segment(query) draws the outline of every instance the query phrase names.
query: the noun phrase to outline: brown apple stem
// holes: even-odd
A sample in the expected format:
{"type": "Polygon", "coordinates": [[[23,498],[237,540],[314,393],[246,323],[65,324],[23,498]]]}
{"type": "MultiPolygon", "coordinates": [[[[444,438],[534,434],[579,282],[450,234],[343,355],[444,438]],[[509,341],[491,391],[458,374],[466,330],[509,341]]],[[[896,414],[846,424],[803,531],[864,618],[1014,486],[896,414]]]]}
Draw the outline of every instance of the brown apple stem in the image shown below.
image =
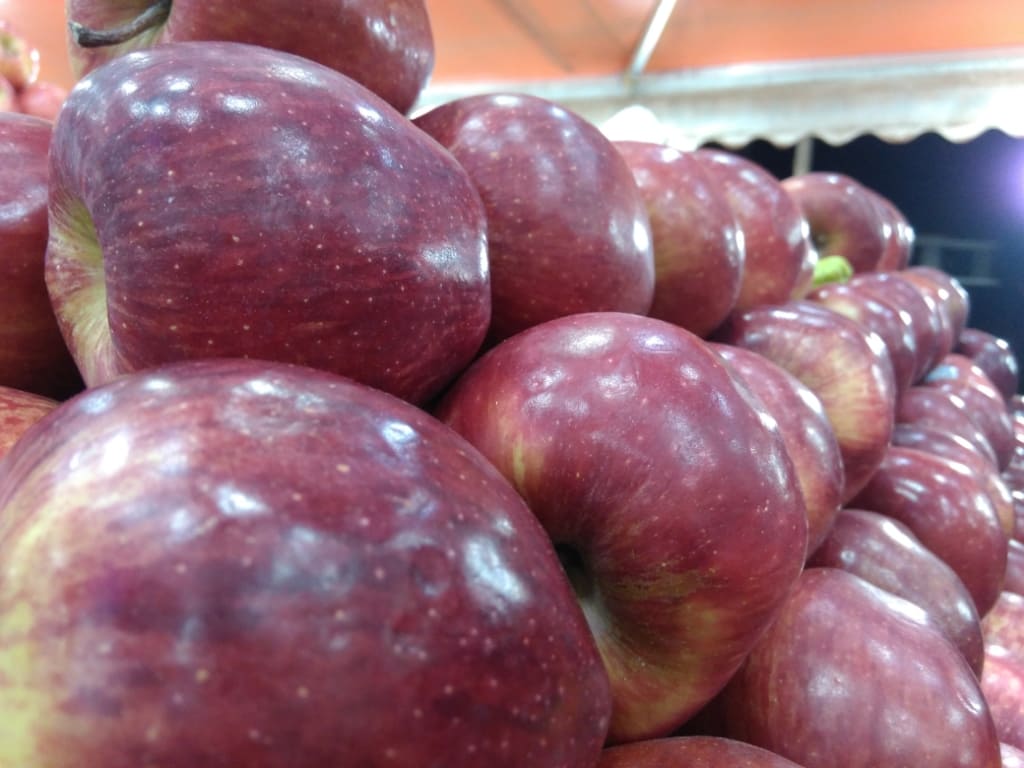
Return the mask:
{"type": "Polygon", "coordinates": [[[73,21],[69,21],[69,27],[76,44],[84,48],[95,48],[121,44],[156,26],[165,22],[170,14],[172,0],[158,0],[132,20],[120,26],[109,29],[95,30],[73,21]]]}

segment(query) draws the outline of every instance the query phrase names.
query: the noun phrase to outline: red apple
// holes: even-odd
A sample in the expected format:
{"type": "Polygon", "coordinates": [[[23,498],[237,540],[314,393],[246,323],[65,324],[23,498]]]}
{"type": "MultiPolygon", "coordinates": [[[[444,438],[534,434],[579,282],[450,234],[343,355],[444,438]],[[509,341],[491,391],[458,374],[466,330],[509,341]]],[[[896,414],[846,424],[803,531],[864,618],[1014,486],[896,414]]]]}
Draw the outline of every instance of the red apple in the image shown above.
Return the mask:
{"type": "Polygon", "coordinates": [[[648,312],[653,301],[655,272],[650,223],[645,203],[625,159],[594,125],[578,115],[544,99],[527,95],[489,94],[461,98],[432,109],[415,120],[418,126],[449,149],[469,174],[486,206],[490,265],[492,273],[493,315],[489,335],[493,343],[532,326],[565,315],[595,311],[648,312]]]}
{"type": "Polygon", "coordinates": [[[782,180],[781,185],[798,206],[808,223],[812,241],[821,256],[838,255],[845,257],[855,272],[868,272],[876,269],[887,247],[888,232],[871,190],[847,175],[829,172],[809,172],[782,180]]]}
{"type": "Polygon", "coordinates": [[[694,152],[694,157],[700,161],[716,183],[725,193],[742,231],[745,253],[744,271],[735,310],[741,312],[762,305],[780,304],[810,291],[817,254],[811,246],[807,225],[793,201],[786,195],[778,179],[762,166],[735,153],[720,149],[702,148],[694,152]]]}
{"type": "Polygon", "coordinates": [[[20,112],[51,121],[55,120],[68,95],[67,90],[61,86],[49,81],[38,81],[26,87],[17,95],[17,107],[20,112]]]}
{"type": "Polygon", "coordinates": [[[723,358],[730,368],[761,401],[767,411],[777,422],[788,452],[793,462],[806,507],[808,523],[808,553],[813,552],[826,537],[839,510],[844,484],[844,476],[842,458],[836,436],[820,399],[806,386],[791,374],[764,356],[743,348],[721,344],[712,344],[712,348],[723,358]]]}
{"type": "Polygon", "coordinates": [[[745,254],[741,230],[724,193],[692,154],[650,142],[620,141],[614,144],[629,166],[645,201],[651,224],[655,270],[654,300],[648,315],[679,325],[705,338],[724,321],[737,302],[744,268],[745,254]]]}
{"type": "Polygon", "coordinates": [[[1024,596],[1004,589],[995,604],[983,620],[982,627],[986,644],[999,646],[1007,650],[1019,663],[1024,664],[1024,596]]]}
{"type": "Polygon", "coordinates": [[[13,446],[30,427],[45,416],[59,404],[56,400],[32,393],[0,385],[0,458],[7,454],[13,446]]]}
{"type": "Polygon", "coordinates": [[[918,385],[910,388],[899,397],[896,408],[896,422],[937,429],[956,435],[967,441],[991,463],[993,467],[997,466],[996,456],[989,440],[970,417],[965,401],[958,394],[939,388],[918,385]]]}
{"type": "Polygon", "coordinates": [[[976,675],[980,675],[984,654],[984,645],[981,622],[970,594],[961,580],[951,568],[923,545],[909,527],[883,514],[846,507],[839,515],[823,544],[812,554],[807,563],[809,567],[832,567],[847,571],[922,608],[938,628],[954,643],[976,675]]]}
{"type": "Polygon", "coordinates": [[[709,736],[682,736],[670,738],[655,739],[610,747],[604,750],[597,768],[801,768],[794,763],[769,751],[736,740],[709,736]]]}
{"type": "Polygon", "coordinates": [[[889,199],[876,190],[870,190],[874,201],[879,208],[887,234],[885,249],[875,269],[881,272],[905,269],[909,266],[916,238],[915,230],[900,209],[889,199]]]}
{"type": "Polygon", "coordinates": [[[983,370],[1007,401],[1013,397],[1019,385],[1019,373],[1018,360],[1008,341],[984,330],[967,327],[960,333],[955,351],[972,359],[975,364],[983,370]]]}
{"type": "Polygon", "coordinates": [[[477,360],[459,379],[439,406],[438,415],[484,453],[518,490],[562,554],[612,680],[613,712],[609,740],[615,743],[667,735],[720,691],[770,621],[802,568],[807,541],[806,513],[793,466],[774,420],[701,338],[664,321],[622,313],[589,313],[549,321],[510,338],[477,360]]]}
{"type": "Polygon", "coordinates": [[[40,60],[39,51],[8,22],[0,18],[0,78],[8,81],[16,90],[20,90],[35,82],[39,74],[40,60]]]}
{"type": "Polygon", "coordinates": [[[857,321],[867,330],[876,333],[884,342],[893,370],[897,394],[906,390],[915,381],[918,355],[916,345],[916,337],[909,317],[891,304],[841,282],[821,286],[808,295],[808,299],[857,321]]]}
{"type": "Polygon", "coordinates": [[[995,723],[1000,741],[1020,749],[1024,749],[1024,663],[1015,658],[1004,648],[992,645],[987,645],[983,672],[981,680],[982,690],[995,723]]]}
{"type": "Polygon", "coordinates": [[[171,361],[204,357],[251,357],[299,363],[345,375],[414,402],[430,400],[475,356],[485,336],[490,306],[485,213],[473,185],[453,157],[382,100],[344,75],[293,55],[238,43],[171,43],[116,59],[93,73],[72,91],[56,124],[53,141],[47,283],[65,335],[88,384],[171,361]]]}
{"type": "Polygon", "coordinates": [[[941,310],[948,316],[955,344],[963,330],[966,328],[970,312],[970,296],[963,284],[956,278],[939,268],[917,264],[900,272],[901,277],[912,282],[922,290],[933,296],[941,310]]]}
{"type": "Polygon", "coordinates": [[[1024,595],[1024,542],[1014,538],[1008,542],[1007,566],[1003,586],[1003,591],[1024,595]]]}
{"type": "Polygon", "coordinates": [[[1024,768],[1024,751],[1005,743],[1001,743],[1000,747],[1002,762],[1002,768],[1024,768]]]}
{"type": "Polygon", "coordinates": [[[251,768],[358,765],[589,768],[597,763],[611,713],[608,682],[591,635],[545,532],[506,481],[469,445],[418,408],[346,379],[311,369],[246,360],[191,361],[125,377],[72,398],[23,437],[0,466],[0,755],[0,765],[55,768],[230,765],[251,768]]]}
{"type": "Polygon", "coordinates": [[[56,398],[63,398],[81,389],[82,382],[59,329],[44,282],[44,256],[47,244],[48,156],[51,138],[51,124],[40,119],[13,113],[0,113],[0,224],[0,285],[4,294],[0,304],[0,385],[33,392],[56,398]]]}
{"type": "Polygon", "coordinates": [[[873,473],[884,455],[892,433],[896,393],[891,364],[881,339],[847,317],[810,301],[796,301],[773,307],[759,307],[733,316],[715,337],[719,341],[748,349],[766,357],[796,377],[821,400],[839,444],[844,470],[843,501],[848,501],[861,489],[873,473]]]}
{"type": "Polygon", "coordinates": [[[945,335],[934,300],[923,295],[908,282],[899,277],[899,272],[873,272],[854,275],[847,283],[851,288],[868,294],[877,300],[886,302],[909,318],[915,337],[918,360],[914,382],[919,381],[944,354],[948,353],[947,345],[951,348],[952,340],[945,335]]]}
{"type": "Polygon", "coordinates": [[[932,386],[953,393],[963,399],[967,414],[987,439],[995,454],[997,467],[1004,469],[1009,465],[1014,449],[1014,426],[1004,398],[985,373],[969,358],[952,352],[940,360],[920,383],[925,386],[932,386]]]}
{"type": "Polygon", "coordinates": [[[966,439],[954,433],[944,431],[932,426],[905,423],[895,425],[892,440],[893,445],[917,449],[934,454],[967,466],[984,486],[993,504],[1001,525],[1007,536],[1011,537],[1015,534],[1016,521],[1011,490],[989,459],[966,439]]]}
{"type": "Polygon", "coordinates": [[[924,545],[955,571],[969,591],[979,615],[984,617],[999,596],[1006,568],[1008,540],[984,486],[967,466],[917,449],[892,446],[866,486],[851,502],[852,506],[884,514],[905,524],[924,545]]]}
{"type": "Polygon", "coordinates": [[[69,21],[68,52],[72,67],[79,78],[107,61],[130,52],[172,42],[221,40],[252,44],[292,53],[339,71],[373,91],[401,112],[409,111],[425,86],[434,66],[434,40],[424,0],[310,0],[297,7],[286,0],[250,0],[242,4],[220,0],[112,0],[66,0],[66,15],[69,21]]]}
{"type": "Polygon", "coordinates": [[[830,568],[809,568],[803,573],[777,619],[765,633],[722,695],[730,736],[776,752],[808,768],[904,768],[909,765],[936,768],[1000,768],[999,737],[978,681],[962,656],[920,608],[844,571],[830,568]]]}

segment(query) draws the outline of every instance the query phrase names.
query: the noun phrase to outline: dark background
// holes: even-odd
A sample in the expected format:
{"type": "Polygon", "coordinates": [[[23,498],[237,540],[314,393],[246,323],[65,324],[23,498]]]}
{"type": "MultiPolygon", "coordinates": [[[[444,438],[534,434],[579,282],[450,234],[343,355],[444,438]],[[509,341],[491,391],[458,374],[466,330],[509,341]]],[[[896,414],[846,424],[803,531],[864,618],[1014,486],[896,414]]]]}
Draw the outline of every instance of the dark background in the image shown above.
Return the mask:
{"type": "MultiPolygon", "coordinates": [[[[969,324],[1007,339],[1020,361],[1024,363],[1024,141],[991,130],[968,142],[954,143],[930,132],[904,144],[889,144],[873,136],[865,136],[839,147],[815,140],[812,149],[812,170],[842,172],[875,189],[896,204],[914,227],[920,241],[913,258],[914,263],[940,258],[939,266],[960,279],[972,297],[969,324]]],[[[738,151],[782,178],[792,174],[794,150],[758,141],[738,151]]]]}

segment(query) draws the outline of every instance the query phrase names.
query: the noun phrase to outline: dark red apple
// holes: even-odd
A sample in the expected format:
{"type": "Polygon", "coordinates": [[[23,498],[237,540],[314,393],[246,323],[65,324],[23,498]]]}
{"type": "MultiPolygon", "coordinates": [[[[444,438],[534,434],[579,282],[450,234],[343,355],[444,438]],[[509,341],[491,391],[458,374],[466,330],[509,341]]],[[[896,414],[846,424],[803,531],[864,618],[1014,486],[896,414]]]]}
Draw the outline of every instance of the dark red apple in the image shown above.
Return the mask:
{"type": "Polygon", "coordinates": [[[976,675],[980,675],[984,654],[984,644],[981,621],[970,594],[961,580],[947,564],[926,548],[907,526],[883,514],[846,507],[838,516],[829,534],[819,548],[813,552],[807,563],[808,567],[832,567],[847,571],[924,609],[934,623],[957,647],[976,675]]]}
{"type": "Polygon", "coordinates": [[[562,556],[599,647],[612,682],[613,714],[609,738],[612,744],[667,735],[711,699],[729,679],[776,612],[803,565],[807,541],[806,513],[796,474],[775,421],[711,348],[695,335],[664,321],[622,313],[588,313],[553,320],[511,337],[476,361],[459,379],[439,406],[438,415],[479,449],[511,481],[544,526],[562,556]]]}
{"type": "Polygon", "coordinates": [[[48,159],[52,125],[41,119],[8,112],[0,112],[0,270],[0,289],[4,297],[0,301],[0,385],[38,393],[53,398],[64,398],[82,389],[82,381],[62,336],[50,302],[44,278],[44,259],[48,234],[47,211],[49,174],[48,159]]]}
{"type": "Polygon", "coordinates": [[[670,738],[655,739],[610,747],[604,750],[597,768],[801,768],[797,764],[769,751],[736,740],[709,736],[681,736],[670,738]]]}
{"type": "Polygon", "coordinates": [[[871,190],[847,175],[833,172],[808,172],[782,180],[782,187],[797,204],[809,224],[811,239],[821,256],[838,255],[845,257],[855,272],[868,272],[876,269],[888,245],[888,235],[882,213],[876,203],[871,190]]]}
{"type": "Polygon", "coordinates": [[[1007,401],[1013,397],[1019,385],[1019,368],[1017,358],[1008,341],[984,330],[969,327],[960,332],[955,351],[970,358],[983,370],[1007,401]]]}
{"type": "Polygon", "coordinates": [[[188,41],[234,41],[290,52],[346,74],[382,97],[400,111],[407,112],[415,103],[434,69],[434,41],[427,9],[423,0],[309,0],[298,7],[286,0],[248,0],[244,4],[218,0],[66,0],[66,15],[69,21],[68,54],[73,69],[79,78],[115,57],[165,43],[188,41]]]}
{"type": "Polygon", "coordinates": [[[882,256],[874,269],[881,272],[899,270],[907,268],[911,259],[916,238],[915,230],[901,210],[891,200],[875,190],[871,189],[874,201],[880,209],[883,223],[887,230],[886,244],[882,256]]]}
{"type": "Polygon", "coordinates": [[[897,395],[906,390],[916,379],[918,354],[916,346],[916,337],[909,317],[891,304],[876,298],[866,292],[855,289],[844,283],[834,283],[821,286],[808,295],[808,299],[857,321],[867,330],[878,334],[885,344],[893,369],[897,395]]]}
{"type": "Polygon", "coordinates": [[[712,344],[712,348],[723,358],[730,368],[763,403],[767,411],[777,422],[788,452],[793,462],[806,507],[808,523],[808,552],[813,552],[827,535],[839,510],[844,483],[843,463],[835,433],[819,398],[794,376],[762,355],[744,348],[721,344],[712,344]]]}
{"type": "Polygon", "coordinates": [[[1004,470],[1008,465],[1014,452],[1014,426],[1005,399],[981,368],[974,364],[970,358],[952,352],[940,360],[920,383],[924,386],[932,386],[953,393],[963,399],[967,414],[987,439],[995,454],[997,467],[1004,470]]]}
{"type": "Polygon", "coordinates": [[[935,267],[923,265],[914,265],[900,272],[901,277],[911,282],[934,297],[941,310],[948,315],[953,335],[954,345],[967,325],[970,313],[970,294],[959,280],[944,270],[935,267]]]}
{"type": "Polygon", "coordinates": [[[737,302],[744,268],[745,253],[741,231],[724,192],[712,179],[692,153],[649,142],[619,141],[614,143],[631,169],[647,208],[651,224],[655,270],[654,300],[648,315],[679,325],[705,338],[724,321],[737,302]]]}
{"type": "Polygon", "coordinates": [[[981,680],[982,689],[997,730],[998,736],[1001,742],[1024,750],[1024,663],[1015,658],[1005,649],[999,646],[987,645],[983,674],[981,680]]]}
{"type": "Polygon", "coordinates": [[[960,463],[970,468],[977,479],[981,481],[992,501],[1004,532],[1011,538],[1015,533],[1016,521],[1011,490],[990,460],[968,440],[952,432],[947,432],[932,426],[902,423],[895,425],[892,440],[893,445],[919,449],[960,463]]]}
{"type": "Polygon", "coordinates": [[[470,179],[451,155],[378,97],[342,74],[297,56],[236,42],[170,43],[118,58],[89,75],[70,95],[54,128],[46,279],[65,337],[89,385],[166,362],[203,357],[250,357],[298,363],[339,373],[417,403],[431,399],[477,354],[491,314],[485,213],[470,179]]]}
{"type": "Polygon", "coordinates": [[[785,193],[778,179],[758,163],[726,150],[703,148],[695,151],[694,155],[711,175],[716,184],[725,192],[743,234],[745,260],[740,292],[735,308],[738,313],[757,306],[779,304],[794,298],[800,298],[811,289],[817,254],[812,247],[806,223],[795,204],[785,193]]]}
{"type": "Polygon", "coordinates": [[[30,427],[58,406],[58,401],[32,393],[0,385],[0,457],[1,459],[30,427]]]}
{"type": "Polygon", "coordinates": [[[896,393],[891,364],[881,339],[847,317],[810,301],[793,301],[779,306],[758,308],[734,315],[716,335],[718,341],[748,349],[766,357],[796,377],[820,399],[836,436],[843,460],[844,474],[843,502],[851,499],[867,482],[884,455],[892,433],[896,393]]]}
{"type": "Polygon", "coordinates": [[[592,637],[546,534],[508,483],[470,445],[418,408],[344,378],[311,369],[246,360],[185,362],[125,377],[72,398],[26,434],[0,465],[0,713],[0,765],[53,768],[228,765],[252,768],[391,765],[421,768],[542,766],[592,768],[598,760],[610,716],[609,685],[592,637]]]}
{"type": "Polygon", "coordinates": [[[486,94],[458,99],[434,108],[416,118],[416,125],[449,149],[467,171],[485,204],[494,312],[489,333],[492,344],[539,323],[570,314],[595,311],[649,312],[654,294],[655,269],[648,211],[629,166],[610,140],[586,119],[543,98],[514,94],[486,94]]]}
{"type": "Polygon", "coordinates": [[[959,395],[939,388],[918,385],[907,390],[898,399],[896,407],[896,422],[937,429],[956,435],[967,441],[978,451],[989,460],[993,467],[997,466],[996,455],[988,439],[976,425],[968,413],[966,403],[959,395]]]}
{"type": "Polygon", "coordinates": [[[811,567],[804,572],[776,620],[758,642],[741,669],[726,688],[722,698],[730,736],[768,749],[809,768],[904,768],[911,765],[933,768],[1000,768],[999,738],[979,683],[963,657],[920,608],[842,570],[811,567]]]}
{"type": "Polygon", "coordinates": [[[984,617],[999,596],[1006,568],[1008,539],[984,486],[967,466],[921,450],[892,446],[864,489],[852,500],[851,506],[881,513],[904,523],[924,545],[953,569],[969,591],[979,615],[984,617]]]}
{"type": "Polygon", "coordinates": [[[951,348],[952,340],[945,335],[934,300],[925,296],[895,272],[873,272],[854,275],[847,284],[852,288],[867,293],[877,300],[884,301],[908,316],[915,335],[918,360],[915,382],[921,379],[942,356],[948,352],[947,345],[951,348]]]}

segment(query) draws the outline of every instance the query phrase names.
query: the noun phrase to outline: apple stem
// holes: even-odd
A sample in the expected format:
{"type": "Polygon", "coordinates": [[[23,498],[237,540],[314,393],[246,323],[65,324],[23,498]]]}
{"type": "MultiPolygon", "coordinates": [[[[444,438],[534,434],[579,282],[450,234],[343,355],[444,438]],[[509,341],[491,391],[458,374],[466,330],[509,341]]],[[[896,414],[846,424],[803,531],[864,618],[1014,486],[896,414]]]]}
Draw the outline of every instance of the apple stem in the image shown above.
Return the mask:
{"type": "Polygon", "coordinates": [[[843,283],[850,279],[855,271],[847,259],[840,255],[833,254],[822,257],[815,266],[813,281],[814,287],[832,283],[843,283]]]}
{"type": "Polygon", "coordinates": [[[132,20],[120,26],[103,30],[95,30],[73,21],[69,21],[69,27],[74,40],[77,45],[84,48],[94,48],[120,44],[125,42],[154,27],[165,22],[170,13],[172,0],[156,0],[156,2],[132,20]]]}

